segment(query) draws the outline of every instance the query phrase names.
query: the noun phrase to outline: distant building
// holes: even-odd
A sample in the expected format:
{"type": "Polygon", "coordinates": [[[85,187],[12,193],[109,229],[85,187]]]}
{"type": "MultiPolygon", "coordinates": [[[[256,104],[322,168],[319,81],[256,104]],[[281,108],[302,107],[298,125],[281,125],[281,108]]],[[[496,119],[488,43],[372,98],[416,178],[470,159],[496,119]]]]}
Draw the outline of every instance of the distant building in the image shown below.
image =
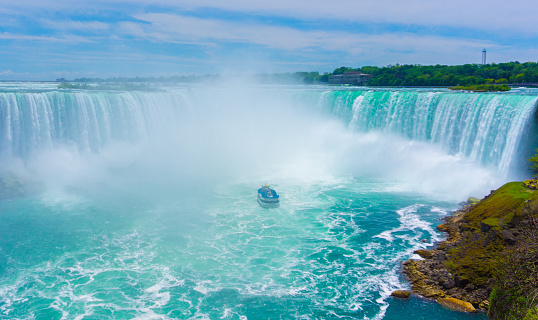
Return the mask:
{"type": "Polygon", "coordinates": [[[328,83],[331,84],[339,84],[362,85],[366,85],[367,81],[374,77],[369,74],[364,74],[358,71],[348,71],[343,74],[329,76],[328,83]]]}

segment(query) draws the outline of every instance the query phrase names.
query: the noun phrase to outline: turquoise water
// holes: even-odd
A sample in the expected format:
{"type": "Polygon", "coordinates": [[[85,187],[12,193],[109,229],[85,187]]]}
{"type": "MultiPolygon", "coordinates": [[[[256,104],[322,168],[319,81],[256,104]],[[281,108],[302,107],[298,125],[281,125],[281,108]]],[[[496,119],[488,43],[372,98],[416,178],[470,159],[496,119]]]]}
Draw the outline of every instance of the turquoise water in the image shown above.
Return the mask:
{"type": "Polygon", "coordinates": [[[401,263],[417,249],[427,247],[441,238],[434,228],[440,216],[446,215],[453,204],[433,201],[415,195],[385,190],[387,182],[345,180],[294,185],[292,181],[276,186],[281,194],[282,208],[270,210],[260,208],[255,201],[255,183],[238,182],[217,188],[203,198],[191,197],[155,202],[132,195],[122,195],[120,199],[99,193],[91,197],[74,194],[47,194],[0,203],[2,291],[1,314],[7,319],[84,319],[175,319],[199,318],[218,319],[316,318],[419,319],[435,311],[442,320],[468,317],[435,306],[427,312],[415,309],[425,303],[416,298],[402,302],[389,297],[391,290],[410,288],[400,273],[401,263]]]}
{"type": "Polygon", "coordinates": [[[441,218],[458,208],[457,203],[471,195],[482,196],[511,178],[511,162],[521,148],[537,97],[531,93],[478,97],[432,91],[343,91],[320,87],[282,87],[242,88],[172,87],[160,92],[106,92],[60,91],[42,84],[11,84],[0,90],[2,166],[34,185],[37,190],[23,197],[0,200],[0,319],[372,319],[486,319],[482,314],[470,315],[449,311],[430,301],[414,297],[404,302],[390,297],[392,290],[410,288],[400,268],[416,249],[428,248],[444,237],[435,228],[441,218]],[[406,104],[421,106],[425,97],[433,98],[423,106],[431,116],[430,125],[422,126],[419,113],[392,112],[385,122],[373,125],[373,113],[401,108],[406,104]],[[263,209],[256,203],[256,190],[266,182],[280,193],[281,205],[279,209],[263,209]],[[491,133],[463,129],[467,120],[487,126],[489,118],[503,119],[491,133]],[[460,114],[454,121],[437,125],[435,114],[460,114]],[[471,139],[478,150],[487,150],[476,156],[466,147],[471,139]],[[469,109],[467,118],[456,111],[463,104],[469,109]],[[520,112],[503,118],[503,112],[520,108],[520,112]],[[491,103],[471,104],[478,99],[491,103]]]}

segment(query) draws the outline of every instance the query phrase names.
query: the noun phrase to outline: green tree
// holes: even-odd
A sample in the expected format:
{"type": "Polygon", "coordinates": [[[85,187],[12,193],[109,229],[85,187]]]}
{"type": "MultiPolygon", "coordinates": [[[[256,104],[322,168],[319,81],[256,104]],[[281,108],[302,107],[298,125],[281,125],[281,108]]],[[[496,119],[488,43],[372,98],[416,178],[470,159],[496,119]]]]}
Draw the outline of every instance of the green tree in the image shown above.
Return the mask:
{"type": "Polygon", "coordinates": [[[485,84],[502,84],[511,83],[538,82],[538,63],[532,62],[521,63],[516,61],[516,62],[483,65],[473,64],[469,64],[452,66],[442,65],[432,65],[428,66],[420,65],[405,65],[395,64],[384,67],[368,66],[364,66],[358,69],[354,69],[349,67],[341,67],[334,70],[333,75],[342,74],[348,71],[360,71],[366,74],[372,75],[373,79],[369,80],[368,85],[375,86],[454,86],[458,85],[465,86],[485,84]]]}
{"type": "Polygon", "coordinates": [[[517,83],[523,83],[524,81],[525,75],[522,73],[515,75],[511,77],[512,82],[517,83]]]}
{"type": "Polygon", "coordinates": [[[502,259],[503,267],[498,270],[498,274],[495,277],[495,285],[490,296],[490,308],[488,311],[488,318],[495,320],[533,320],[538,319],[538,228],[537,209],[536,202],[531,202],[527,207],[523,209],[524,215],[522,221],[526,221],[519,228],[518,243],[508,251],[502,259]]]}
{"type": "Polygon", "coordinates": [[[343,67],[345,66],[338,68],[333,71],[333,75],[343,74],[348,71],[356,71],[355,69],[348,67],[343,67]]]}
{"type": "Polygon", "coordinates": [[[530,169],[534,172],[535,176],[538,176],[538,149],[536,149],[536,154],[528,159],[529,163],[529,165],[530,169]]]}

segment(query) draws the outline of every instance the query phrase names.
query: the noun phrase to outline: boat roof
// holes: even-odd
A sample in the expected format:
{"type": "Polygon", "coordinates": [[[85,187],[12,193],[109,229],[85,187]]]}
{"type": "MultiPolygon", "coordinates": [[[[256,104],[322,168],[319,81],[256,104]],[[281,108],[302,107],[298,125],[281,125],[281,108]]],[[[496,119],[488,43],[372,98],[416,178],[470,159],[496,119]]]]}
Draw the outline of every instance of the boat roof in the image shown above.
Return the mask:
{"type": "Polygon", "coordinates": [[[266,184],[267,185],[263,185],[262,188],[258,189],[258,194],[259,192],[262,196],[263,197],[268,198],[266,197],[278,198],[279,196],[274,189],[272,189],[266,184]]]}

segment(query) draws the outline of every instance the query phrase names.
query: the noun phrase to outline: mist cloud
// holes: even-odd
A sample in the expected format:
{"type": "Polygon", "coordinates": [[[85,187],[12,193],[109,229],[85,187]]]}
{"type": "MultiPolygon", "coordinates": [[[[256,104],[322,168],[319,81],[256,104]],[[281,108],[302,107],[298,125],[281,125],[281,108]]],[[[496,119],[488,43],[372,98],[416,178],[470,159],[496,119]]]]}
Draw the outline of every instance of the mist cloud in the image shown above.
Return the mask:
{"type": "Polygon", "coordinates": [[[418,192],[445,199],[462,199],[469,195],[482,195],[501,179],[498,173],[471,162],[464,158],[447,154],[438,146],[409,140],[383,132],[355,133],[336,118],[319,110],[295,90],[292,95],[284,88],[268,88],[252,86],[247,82],[229,83],[225,85],[168,89],[178,90],[176,94],[144,93],[144,98],[137,103],[125,97],[133,106],[119,105],[114,108],[131,110],[129,116],[101,121],[91,129],[81,123],[82,137],[75,136],[73,141],[60,141],[37,147],[25,161],[13,161],[11,167],[18,168],[24,163],[26,173],[21,175],[31,177],[52,190],[101,190],[105,188],[152,194],[186,192],[191,189],[211,190],[211,186],[234,181],[251,181],[257,184],[266,180],[307,184],[344,178],[395,180],[403,192],[418,192]],[[106,137],[108,123],[119,136],[106,137]],[[97,140],[104,141],[102,145],[87,145],[97,140]]]}

